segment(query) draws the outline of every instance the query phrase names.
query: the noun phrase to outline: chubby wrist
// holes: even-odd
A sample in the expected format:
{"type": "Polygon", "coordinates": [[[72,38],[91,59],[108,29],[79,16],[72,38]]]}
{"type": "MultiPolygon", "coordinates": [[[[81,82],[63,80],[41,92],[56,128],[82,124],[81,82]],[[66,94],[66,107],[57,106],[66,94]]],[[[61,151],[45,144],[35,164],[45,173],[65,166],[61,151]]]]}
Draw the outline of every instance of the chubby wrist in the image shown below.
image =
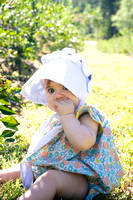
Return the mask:
{"type": "Polygon", "coordinates": [[[75,114],[73,113],[68,113],[70,114],[65,114],[60,116],[61,121],[63,121],[71,118],[75,118],[75,114]]]}

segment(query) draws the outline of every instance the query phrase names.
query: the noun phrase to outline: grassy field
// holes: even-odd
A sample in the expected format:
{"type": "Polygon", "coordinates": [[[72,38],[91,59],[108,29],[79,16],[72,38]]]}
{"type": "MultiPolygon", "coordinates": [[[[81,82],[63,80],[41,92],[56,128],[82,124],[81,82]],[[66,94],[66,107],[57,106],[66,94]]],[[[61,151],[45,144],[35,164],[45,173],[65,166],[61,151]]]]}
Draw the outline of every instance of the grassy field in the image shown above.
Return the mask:
{"type": "MultiPolygon", "coordinates": [[[[85,49],[81,53],[85,58],[93,73],[93,93],[88,96],[87,103],[92,104],[101,109],[106,113],[110,122],[115,139],[115,143],[117,147],[119,155],[125,174],[121,181],[121,185],[109,194],[107,195],[101,195],[94,199],[115,200],[128,200],[133,199],[133,57],[128,56],[120,54],[110,54],[102,53],[96,49],[96,43],[90,43],[86,42],[85,49]]],[[[35,133],[39,126],[41,122],[51,115],[51,112],[43,106],[42,107],[29,103],[23,107],[22,111],[20,116],[18,116],[18,120],[21,124],[19,127],[19,131],[16,136],[17,143],[11,146],[7,146],[7,149],[5,155],[1,160],[3,169],[16,164],[22,159],[25,154],[28,147],[31,135],[35,133]]],[[[0,192],[0,199],[4,200],[9,199],[15,200],[24,190],[20,180],[18,180],[15,184],[11,182],[8,182],[1,187],[0,192]]]]}

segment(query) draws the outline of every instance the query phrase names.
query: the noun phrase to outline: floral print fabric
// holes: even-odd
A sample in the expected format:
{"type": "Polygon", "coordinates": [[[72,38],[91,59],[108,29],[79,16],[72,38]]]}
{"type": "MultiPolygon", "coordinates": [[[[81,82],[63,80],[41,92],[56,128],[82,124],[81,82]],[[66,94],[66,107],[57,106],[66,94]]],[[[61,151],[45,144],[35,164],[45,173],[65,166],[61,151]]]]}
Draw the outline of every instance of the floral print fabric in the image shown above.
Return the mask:
{"type": "MultiPolygon", "coordinates": [[[[82,152],[75,149],[71,144],[65,135],[64,131],[61,132],[55,137],[46,145],[41,148],[33,154],[31,156],[27,157],[27,161],[32,167],[35,178],[36,178],[42,174],[47,170],[51,168],[74,173],[82,174],[86,176],[88,180],[89,188],[88,194],[85,200],[90,200],[96,195],[100,193],[107,193],[116,187],[120,184],[120,179],[123,175],[123,170],[119,162],[119,158],[118,157],[116,148],[114,144],[114,140],[111,129],[110,130],[110,125],[104,113],[100,112],[99,110],[92,106],[85,105],[79,109],[75,117],[78,118],[84,113],[88,112],[93,119],[99,123],[99,129],[95,145],[86,151],[82,152]]],[[[47,130],[44,130],[44,134],[48,134],[49,130],[51,130],[54,126],[58,126],[59,122],[58,120],[48,126],[47,130]]]]}

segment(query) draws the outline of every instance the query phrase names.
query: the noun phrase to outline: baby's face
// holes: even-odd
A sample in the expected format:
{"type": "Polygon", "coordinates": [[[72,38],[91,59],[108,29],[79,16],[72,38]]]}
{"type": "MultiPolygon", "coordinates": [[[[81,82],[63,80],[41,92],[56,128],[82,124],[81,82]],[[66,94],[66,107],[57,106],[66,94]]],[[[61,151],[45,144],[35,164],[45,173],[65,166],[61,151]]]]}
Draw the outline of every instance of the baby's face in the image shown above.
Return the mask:
{"type": "Polygon", "coordinates": [[[70,91],[62,85],[57,83],[53,81],[44,79],[43,81],[42,79],[42,82],[44,86],[46,92],[46,96],[48,103],[49,107],[54,111],[56,111],[56,103],[62,101],[66,101],[67,103],[67,99],[68,100],[72,101],[75,108],[77,107],[79,103],[79,99],[70,91]]]}

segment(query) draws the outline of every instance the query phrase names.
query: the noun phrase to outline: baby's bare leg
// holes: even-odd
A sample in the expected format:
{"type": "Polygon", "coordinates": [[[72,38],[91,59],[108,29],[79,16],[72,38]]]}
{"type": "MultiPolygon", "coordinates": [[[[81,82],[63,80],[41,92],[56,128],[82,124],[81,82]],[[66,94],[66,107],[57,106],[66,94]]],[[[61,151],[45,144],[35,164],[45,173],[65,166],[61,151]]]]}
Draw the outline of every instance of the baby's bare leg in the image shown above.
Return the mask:
{"type": "Polygon", "coordinates": [[[26,191],[26,193],[21,196],[18,200],[53,200],[55,196],[67,198],[72,198],[76,197],[80,199],[80,200],[86,196],[88,189],[88,183],[85,177],[81,175],[70,173],[60,171],[56,170],[48,170],[48,171],[41,175],[35,182],[31,187],[30,189],[26,191]]]}
{"type": "Polygon", "coordinates": [[[0,170],[0,183],[3,183],[11,179],[12,180],[14,181],[18,178],[20,178],[20,167],[21,166],[17,165],[14,167],[2,170],[0,170]]]}

